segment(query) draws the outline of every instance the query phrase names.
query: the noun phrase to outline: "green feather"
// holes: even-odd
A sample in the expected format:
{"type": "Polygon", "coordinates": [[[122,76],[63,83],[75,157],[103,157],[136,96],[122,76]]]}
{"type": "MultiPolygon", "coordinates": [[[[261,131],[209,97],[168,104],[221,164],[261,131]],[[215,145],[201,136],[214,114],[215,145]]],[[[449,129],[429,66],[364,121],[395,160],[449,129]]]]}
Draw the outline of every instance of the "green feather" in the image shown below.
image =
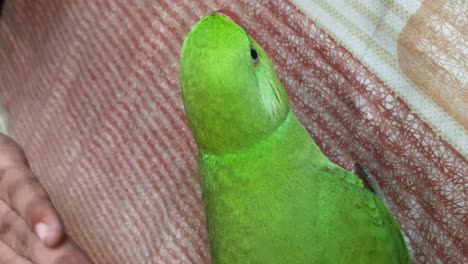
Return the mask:
{"type": "Polygon", "coordinates": [[[290,108],[287,94],[275,72],[273,66],[262,48],[236,23],[222,14],[213,13],[200,20],[186,37],[181,52],[180,79],[186,114],[199,151],[199,171],[202,178],[202,189],[206,212],[207,225],[213,263],[409,263],[408,251],[401,230],[389,211],[378,197],[363,187],[362,183],[356,176],[333,163],[322,153],[290,108]],[[259,57],[257,61],[252,58],[250,49],[255,49],[259,57]]]}

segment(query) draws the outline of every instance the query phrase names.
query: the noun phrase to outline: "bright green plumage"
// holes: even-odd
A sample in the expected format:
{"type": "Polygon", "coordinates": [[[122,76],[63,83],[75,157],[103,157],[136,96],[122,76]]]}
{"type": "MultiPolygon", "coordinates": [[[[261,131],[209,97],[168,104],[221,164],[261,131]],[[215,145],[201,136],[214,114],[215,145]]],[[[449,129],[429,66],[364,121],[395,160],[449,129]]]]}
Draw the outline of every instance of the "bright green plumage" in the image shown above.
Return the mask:
{"type": "Polygon", "coordinates": [[[213,263],[408,263],[408,252],[399,227],[386,207],[375,195],[363,187],[362,182],[353,174],[337,166],[324,156],[290,108],[287,95],[264,51],[240,26],[222,14],[214,13],[203,18],[187,36],[182,47],[180,77],[186,114],[199,150],[199,163],[213,263]]]}

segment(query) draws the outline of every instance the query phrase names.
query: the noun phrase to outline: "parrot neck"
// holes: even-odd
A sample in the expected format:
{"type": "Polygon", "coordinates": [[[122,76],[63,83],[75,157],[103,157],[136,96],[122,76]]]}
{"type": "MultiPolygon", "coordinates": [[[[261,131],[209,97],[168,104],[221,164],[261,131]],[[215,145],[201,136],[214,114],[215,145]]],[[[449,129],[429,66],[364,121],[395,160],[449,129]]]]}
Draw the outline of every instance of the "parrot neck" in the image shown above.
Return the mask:
{"type": "MultiPolygon", "coordinates": [[[[276,120],[276,128],[268,132],[255,136],[257,138],[254,142],[244,146],[236,148],[225,149],[222,151],[213,151],[209,148],[204,147],[206,146],[200,145],[198,146],[199,154],[202,155],[213,155],[217,156],[236,155],[245,151],[249,151],[250,149],[254,149],[270,141],[274,140],[275,136],[287,127],[291,119],[295,116],[291,109],[287,109],[289,110],[284,114],[282,120],[276,120]]],[[[245,142],[251,141],[250,138],[244,138],[245,142]]]]}
{"type": "Polygon", "coordinates": [[[300,149],[308,152],[308,158],[315,158],[319,160],[328,160],[328,158],[323,154],[321,150],[316,144],[304,126],[299,120],[291,109],[290,109],[282,123],[272,132],[257,142],[251,145],[234,151],[222,153],[215,153],[207,151],[203,149],[199,149],[199,159],[202,160],[207,158],[210,159],[214,157],[233,157],[240,158],[244,156],[256,155],[262,153],[261,155],[269,155],[269,153],[284,149],[285,145],[293,149],[300,149]]]}

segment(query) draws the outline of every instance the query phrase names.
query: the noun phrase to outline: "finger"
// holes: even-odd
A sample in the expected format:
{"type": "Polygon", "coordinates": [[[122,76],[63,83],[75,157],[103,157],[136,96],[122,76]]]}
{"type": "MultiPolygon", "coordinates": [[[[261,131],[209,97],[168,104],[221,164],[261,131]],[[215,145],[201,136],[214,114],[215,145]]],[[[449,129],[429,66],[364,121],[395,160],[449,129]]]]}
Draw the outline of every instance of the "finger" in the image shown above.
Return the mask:
{"type": "Polygon", "coordinates": [[[25,219],[31,229],[34,230],[44,243],[51,247],[56,246],[64,236],[64,230],[62,222],[56,210],[50,201],[48,194],[39,183],[36,177],[32,174],[25,154],[22,148],[12,139],[4,134],[0,133],[0,198],[9,204],[25,219]]]}
{"type": "Polygon", "coordinates": [[[4,243],[0,240],[0,264],[32,264],[30,261],[24,258],[19,256],[10,248],[4,243]]]}
{"type": "Polygon", "coordinates": [[[48,194],[28,167],[24,166],[18,165],[0,171],[0,198],[9,205],[20,215],[24,218],[30,229],[35,231],[38,236],[47,246],[52,247],[57,245],[62,239],[64,235],[64,228],[60,217],[50,200],[48,194]]]}
{"type": "Polygon", "coordinates": [[[19,164],[23,164],[29,167],[28,161],[24,151],[18,143],[17,143],[11,138],[1,133],[0,134],[0,168],[6,168],[18,165],[19,164]]]}
{"type": "Polygon", "coordinates": [[[92,264],[91,260],[85,255],[79,247],[68,238],[59,246],[55,248],[46,247],[28,227],[23,219],[14,211],[9,208],[4,202],[0,201],[0,240],[19,256],[23,257],[36,264],[46,264],[55,263],[60,264],[64,263],[75,264],[92,264]]]}
{"type": "Polygon", "coordinates": [[[27,256],[31,255],[32,244],[36,242],[40,242],[37,237],[28,227],[22,218],[5,203],[2,201],[0,201],[0,241],[3,241],[7,245],[20,256],[29,257],[27,256]]]}
{"type": "Polygon", "coordinates": [[[62,244],[58,247],[53,249],[47,248],[41,243],[37,244],[34,250],[35,252],[33,262],[35,263],[42,264],[93,264],[92,260],[87,256],[84,253],[70,238],[66,237],[62,244]]]}

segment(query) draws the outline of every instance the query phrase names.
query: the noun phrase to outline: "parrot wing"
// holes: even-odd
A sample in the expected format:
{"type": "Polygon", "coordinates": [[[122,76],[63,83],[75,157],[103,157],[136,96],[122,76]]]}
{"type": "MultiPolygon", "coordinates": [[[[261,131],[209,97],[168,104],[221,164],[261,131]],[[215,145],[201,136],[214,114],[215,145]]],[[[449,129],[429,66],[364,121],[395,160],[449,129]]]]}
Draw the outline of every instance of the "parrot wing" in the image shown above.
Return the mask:
{"type": "Polygon", "coordinates": [[[356,185],[360,187],[365,187],[365,186],[360,178],[346,170],[338,166],[333,164],[333,166],[329,165],[324,167],[324,169],[326,173],[342,179],[351,184],[356,185]]]}
{"type": "Polygon", "coordinates": [[[332,178],[327,179],[330,181],[344,189],[344,192],[342,192],[343,202],[348,203],[352,203],[353,207],[361,212],[360,216],[368,219],[378,229],[384,228],[392,233],[399,233],[399,241],[395,245],[404,256],[401,255],[402,259],[409,259],[408,251],[403,248],[407,247],[402,233],[398,224],[394,219],[390,211],[386,206],[385,201],[381,200],[379,196],[375,194],[364,185],[360,178],[351,172],[333,164],[332,166],[326,166],[323,168],[324,172],[328,173],[332,178]]]}

